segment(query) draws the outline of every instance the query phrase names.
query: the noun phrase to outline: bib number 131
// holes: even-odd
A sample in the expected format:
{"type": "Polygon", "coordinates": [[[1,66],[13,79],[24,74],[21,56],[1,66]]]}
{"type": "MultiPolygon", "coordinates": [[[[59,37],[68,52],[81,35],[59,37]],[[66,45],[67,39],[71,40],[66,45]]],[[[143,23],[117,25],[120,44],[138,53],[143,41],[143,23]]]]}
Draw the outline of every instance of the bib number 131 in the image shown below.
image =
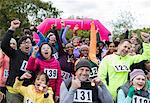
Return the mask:
{"type": "Polygon", "coordinates": [[[92,103],[92,90],[91,90],[77,89],[76,93],[74,95],[74,100],[72,101],[77,102],[85,102],[92,103]]]}

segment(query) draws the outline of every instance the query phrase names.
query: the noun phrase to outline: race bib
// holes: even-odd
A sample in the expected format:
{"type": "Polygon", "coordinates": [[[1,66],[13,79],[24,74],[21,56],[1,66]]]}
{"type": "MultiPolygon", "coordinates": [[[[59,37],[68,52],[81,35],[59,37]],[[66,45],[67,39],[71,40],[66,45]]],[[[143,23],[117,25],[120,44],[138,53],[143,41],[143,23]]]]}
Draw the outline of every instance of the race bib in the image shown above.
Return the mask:
{"type": "Polygon", "coordinates": [[[83,102],[92,103],[92,90],[78,89],[77,88],[76,94],[75,92],[73,102],[83,102]]]}
{"type": "Polygon", "coordinates": [[[53,57],[56,59],[58,59],[58,52],[57,52],[53,54],[53,57]]]}
{"type": "Polygon", "coordinates": [[[93,67],[92,69],[91,67],[91,71],[89,77],[93,77],[97,76],[98,71],[97,67],[93,67]]]}
{"type": "Polygon", "coordinates": [[[44,73],[46,73],[48,75],[49,79],[57,79],[57,69],[44,69],[44,73]]]}
{"type": "Polygon", "coordinates": [[[71,77],[71,74],[62,70],[61,73],[61,75],[64,80],[67,79],[71,77]]]}
{"type": "Polygon", "coordinates": [[[4,78],[7,78],[9,74],[9,70],[5,69],[4,70],[4,75],[3,73],[4,78]]]}
{"type": "Polygon", "coordinates": [[[35,103],[33,102],[32,101],[32,100],[27,98],[26,101],[26,103],[35,103]]]}
{"type": "Polygon", "coordinates": [[[126,65],[122,64],[123,65],[115,65],[114,68],[115,66],[115,71],[118,72],[129,72],[130,70],[126,65]]]}
{"type": "Polygon", "coordinates": [[[137,95],[133,96],[132,103],[150,103],[150,99],[145,98],[140,96],[135,96],[137,95]]]}
{"type": "Polygon", "coordinates": [[[26,71],[27,66],[28,62],[24,60],[22,63],[20,70],[22,71],[26,71]]]}

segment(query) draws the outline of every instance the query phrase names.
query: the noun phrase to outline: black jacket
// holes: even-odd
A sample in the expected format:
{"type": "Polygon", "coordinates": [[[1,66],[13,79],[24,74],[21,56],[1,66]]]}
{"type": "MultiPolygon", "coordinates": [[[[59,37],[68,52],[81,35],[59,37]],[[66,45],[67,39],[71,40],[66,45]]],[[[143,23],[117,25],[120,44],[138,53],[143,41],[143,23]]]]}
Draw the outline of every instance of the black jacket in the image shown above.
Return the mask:
{"type": "Polygon", "coordinates": [[[13,86],[13,85],[15,81],[16,76],[21,76],[25,71],[19,69],[23,68],[21,69],[25,68],[25,63],[26,65],[29,58],[28,54],[25,53],[20,50],[21,49],[16,50],[11,48],[10,45],[10,41],[13,36],[14,31],[10,30],[8,30],[5,35],[2,41],[1,46],[2,50],[10,59],[9,71],[9,75],[6,83],[7,86],[13,86]]]}

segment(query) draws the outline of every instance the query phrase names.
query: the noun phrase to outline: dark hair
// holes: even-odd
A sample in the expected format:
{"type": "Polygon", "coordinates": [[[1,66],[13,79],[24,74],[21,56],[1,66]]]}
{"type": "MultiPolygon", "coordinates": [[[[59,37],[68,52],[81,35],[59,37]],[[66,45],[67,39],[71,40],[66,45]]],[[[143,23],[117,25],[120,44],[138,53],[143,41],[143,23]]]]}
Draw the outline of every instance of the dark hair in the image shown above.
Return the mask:
{"type": "Polygon", "coordinates": [[[29,35],[33,36],[33,35],[30,29],[28,28],[23,28],[23,34],[25,35],[29,35]]]}
{"type": "Polygon", "coordinates": [[[51,53],[51,58],[53,54],[53,48],[49,43],[45,42],[44,42],[40,45],[39,49],[39,53],[42,58],[45,59],[42,54],[41,51],[42,46],[45,44],[49,45],[49,47],[50,47],[52,52],[51,53]]]}
{"type": "Polygon", "coordinates": [[[29,38],[31,41],[32,44],[32,38],[30,36],[24,35],[22,36],[21,37],[18,41],[18,45],[19,47],[21,43],[25,40],[29,38]]]}
{"type": "Polygon", "coordinates": [[[115,47],[119,47],[118,46],[120,42],[118,41],[114,41],[115,47]]]}
{"type": "Polygon", "coordinates": [[[35,81],[37,77],[38,76],[45,75],[46,81],[46,85],[48,83],[49,79],[48,75],[46,73],[42,72],[37,72],[37,74],[35,76],[35,81]]]}

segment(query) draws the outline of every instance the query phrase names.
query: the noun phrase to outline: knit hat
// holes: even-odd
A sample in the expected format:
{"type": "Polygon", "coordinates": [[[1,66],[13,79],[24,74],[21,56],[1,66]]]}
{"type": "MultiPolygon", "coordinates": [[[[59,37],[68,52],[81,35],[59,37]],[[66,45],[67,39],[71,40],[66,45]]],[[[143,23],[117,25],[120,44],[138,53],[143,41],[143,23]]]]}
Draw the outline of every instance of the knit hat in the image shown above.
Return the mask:
{"type": "Polygon", "coordinates": [[[88,67],[91,71],[91,65],[89,60],[85,59],[80,59],[78,63],[77,63],[75,67],[76,71],[80,68],[83,67],[88,67]]]}
{"type": "Polygon", "coordinates": [[[144,75],[145,77],[145,74],[143,70],[141,69],[134,69],[130,74],[130,81],[132,81],[136,76],[140,75],[144,75]]]}

